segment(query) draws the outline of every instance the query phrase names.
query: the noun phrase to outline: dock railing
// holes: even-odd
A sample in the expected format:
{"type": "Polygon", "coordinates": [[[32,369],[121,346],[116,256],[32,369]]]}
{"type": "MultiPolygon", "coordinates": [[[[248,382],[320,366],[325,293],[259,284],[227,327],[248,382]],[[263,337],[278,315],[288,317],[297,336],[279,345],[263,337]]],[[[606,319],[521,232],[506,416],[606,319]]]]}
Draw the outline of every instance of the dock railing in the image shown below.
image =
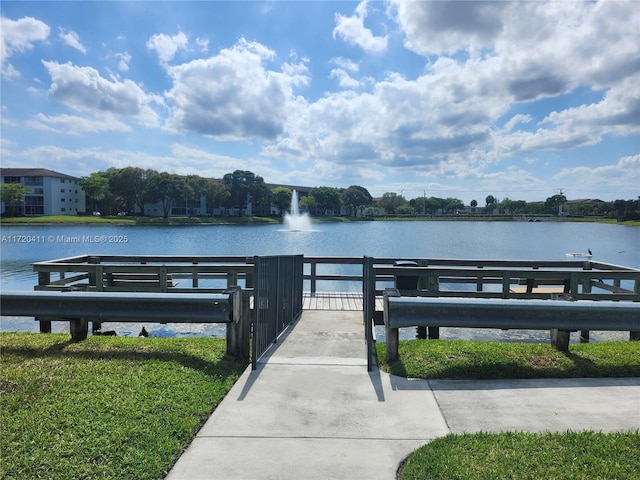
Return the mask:
{"type": "MultiPolygon", "coordinates": [[[[573,300],[640,301],[640,269],[589,260],[542,261],[536,260],[480,260],[419,258],[333,257],[303,256],[303,289],[313,295],[319,292],[349,291],[362,293],[366,341],[373,343],[374,325],[383,325],[382,308],[375,308],[385,289],[400,286],[401,294],[407,296],[518,299],[548,299],[560,295],[573,300]],[[398,282],[401,278],[414,280],[409,282],[398,282]]],[[[254,282],[254,257],[234,256],[84,255],[36,263],[32,266],[38,275],[37,291],[72,290],[107,292],[220,293],[235,285],[252,290],[254,282]]],[[[42,322],[41,330],[46,331],[46,322],[42,322]]]]}

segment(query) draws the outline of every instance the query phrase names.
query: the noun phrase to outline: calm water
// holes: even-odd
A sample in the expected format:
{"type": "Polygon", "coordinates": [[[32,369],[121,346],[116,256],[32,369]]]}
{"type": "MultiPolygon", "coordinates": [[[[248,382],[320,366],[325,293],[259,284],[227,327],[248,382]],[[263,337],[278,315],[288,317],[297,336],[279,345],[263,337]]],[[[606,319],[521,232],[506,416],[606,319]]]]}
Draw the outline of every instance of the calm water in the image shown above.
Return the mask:
{"type": "MultiPolygon", "coordinates": [[[[255,226],[183,226],[161,227],[111,226],[7,226],[0,229],[0,288],[4,290],[32,290],[38,279],[30,267],[33,262],[84,254],[118,254],[257,255],[298,254],[325,256],[356,256],[536,260],[567,260],[566,253],[593,250],[593,260],[640,268],[640,228],[590,223],[520,222],[354,222],[316,225],[313,232],[287,232],[279,225],[255,226]],[[71,243],[64,240],[80,237],[81,242],[71,243]],[[92,241],[82,241],[84,237],[91,237],[92,241]]],[[[156,335],[220,335],[224,326],[169,325],[157,327],[152,333],[156,335]]],[[[37,331],[37,324],[32,320],[1,318],[0,330],[21,330],[37,331]]],[[[121,324],[117,330],[119,334],[137,335],[140,326],[121,324]]],[[[547,332],[527,333],[526,340],[547,340],[547,332]]],[[[56,322],[53,330],[66,331],[66,323],[56,322]]],[[[490,333],[488,338],[504,337],[504,333],[490,333]]],[[[519,333],[514,339],[523,339],[519,333]]]]}

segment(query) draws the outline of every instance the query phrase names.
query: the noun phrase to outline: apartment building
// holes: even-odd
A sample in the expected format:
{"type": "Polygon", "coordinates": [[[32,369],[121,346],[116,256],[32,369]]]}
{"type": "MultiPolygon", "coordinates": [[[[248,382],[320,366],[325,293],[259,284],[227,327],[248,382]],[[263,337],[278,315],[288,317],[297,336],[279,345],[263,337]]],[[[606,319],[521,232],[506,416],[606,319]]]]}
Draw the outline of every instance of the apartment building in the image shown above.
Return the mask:
{"type": "MultiPolygon", "coordinates": [[[[29,216],[48,215],[75,215],[86,212],[85,193],[78,184],[79,178],[42,168],[0,168],[0,183],[19,183],[31,190],[25,196],[23,204],[12,206],[16,214],[29,216]]],[[[1,202],[0,213],[4,214],[8,206],[1,202]]]]}

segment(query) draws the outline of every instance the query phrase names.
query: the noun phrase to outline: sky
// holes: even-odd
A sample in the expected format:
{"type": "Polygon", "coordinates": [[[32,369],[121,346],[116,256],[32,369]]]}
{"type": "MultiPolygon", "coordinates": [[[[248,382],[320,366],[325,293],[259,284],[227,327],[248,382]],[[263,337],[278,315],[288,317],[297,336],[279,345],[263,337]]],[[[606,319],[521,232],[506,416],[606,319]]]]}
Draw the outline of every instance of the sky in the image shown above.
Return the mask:
{"type": "Polygon", "coordinates": [[[375,197],[391,191],[408,199],[425,196],[453,197],[483,205],[488,194],[501,199],[539,201],[561,192],[569,199],[636,199],[640,194],[640,1],[396,1],[235,1],[43,2],[2,0],[1,10],[1,167],[38,167],[80,177],[112,167],[137,167],[217,178],[236,170],[250,170],[269,183],[306,186],[365,187],[375,197]]]}

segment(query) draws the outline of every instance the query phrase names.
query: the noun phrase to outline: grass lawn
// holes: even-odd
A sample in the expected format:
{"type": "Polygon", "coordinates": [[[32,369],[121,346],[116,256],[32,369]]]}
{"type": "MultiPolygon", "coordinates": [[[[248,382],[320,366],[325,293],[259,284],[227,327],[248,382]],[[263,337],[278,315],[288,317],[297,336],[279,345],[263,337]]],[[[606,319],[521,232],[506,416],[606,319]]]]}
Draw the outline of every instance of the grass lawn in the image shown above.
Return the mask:
{"type": "MultiPolygon", "coordinates": [[[[401,467],[400,480],[447,479],[482,480],[505,479],[550,479],[563,480],[586,479],[625,479],[640,478],[640,433],[567,432],[558,434],[506,432],[456,435],[452,434],[435,440],[415,451],[401,467]]],[[[609,342],[585,344],[571,344],[569,353],[563,353],[546,344],[483,342],[452,340],[408,340],[400,342],[399,360],[390,364],[384,364],[385,343],[376,344],[376,352],[380,368],[395,375],[427,379],[445,379],[548,378],[563,377],[640,377],[640,342],[609,342]]]]}
{"type": "Polygon", "coordinates": [[[548,344],[492,342],[481,342],[458,340],[406,340],[399,343],[399,360],[389,364],[385,364],[385,343],[376,343],[376,352],[378,363],[381,369],[395,375],[413,378],[432,379],[442,378],[457,379],[541,378],[602,377],[640,377],[640,342],[631,342],[625,341],[582,344],[571,344],[567,353],[560,352],[548,344]]]}
{"type": "Polygon", "coordinates": [[[225,356],[226,340],[213,338],[157,339],[138,337],[90,337],[82,343],[70,343],[68,334],[25,334],[1,333],[0,338],[0,423],[2,430],[0,437],[0,479],[158,479],[164,477],[204,422],[230,389],[246,366],[225,356]]]}
{"type": "Polygon", "coordinates": [[[280,223],[281,219],[268,217],[172,217],[165,219],[161,217],[139,216],[86,216],[57,215],[53,216],[21,217],[1,217],[1,225],[125,225],[198,225],[202,224],[237,225],[249,225],[272,224],[280,223]]]}
{"type": "Polygon", "coordinates": [[[640,479],[640,436],[639,432],[629,433],[569,432],[558,434],[537,434],[517,432],[499,433],[486,433],[451,435],[437,439],[416,450],[401,467],[400,480],[452,480],[537,479],[571,480],[586,479],[640,479]]]}

